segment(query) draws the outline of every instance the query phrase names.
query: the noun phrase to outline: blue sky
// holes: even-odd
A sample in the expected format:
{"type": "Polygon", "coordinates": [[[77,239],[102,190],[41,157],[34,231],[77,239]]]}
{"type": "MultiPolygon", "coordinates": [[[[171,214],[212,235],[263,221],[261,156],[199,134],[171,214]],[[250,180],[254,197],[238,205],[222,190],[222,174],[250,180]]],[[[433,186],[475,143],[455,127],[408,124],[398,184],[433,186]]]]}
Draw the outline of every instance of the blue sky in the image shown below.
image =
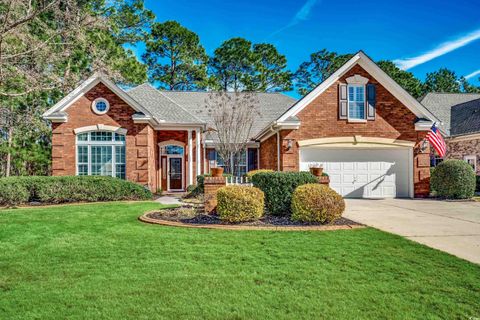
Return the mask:
{"type": "MultiPolygon", "coordinates": [[[[176,20],[199,35],[201,42],[210,55],[224,40],[234,37],[243,37],[255,43],[267,42],[275,44],[279,52],[287,56],[289,68],[294,72],[300,63],[307,60],[310,54],[323,48],[341,53],[352,53],[362,49],[375,60],[387,59],[394,60],[401,66],[412,72],[420,79],[424,79],[426,73],[445,66],[460,75],[472,75],[470,81],[480,86],[480,67],[480,2],[463,0],[448,1],[444,0],[362,1],[348,1],[305,0],[297,1],[255,0],[237,1],[213,0],[194,1],[182,0],[146,0],[146,7],[154,11],[157,17],[157,21],[176,20]],[[473,75],[477,70],[479,75],[473,75]]],[[[137,46],[135,52],[140,55],[143,50],[142,46],[137,46]]]]}

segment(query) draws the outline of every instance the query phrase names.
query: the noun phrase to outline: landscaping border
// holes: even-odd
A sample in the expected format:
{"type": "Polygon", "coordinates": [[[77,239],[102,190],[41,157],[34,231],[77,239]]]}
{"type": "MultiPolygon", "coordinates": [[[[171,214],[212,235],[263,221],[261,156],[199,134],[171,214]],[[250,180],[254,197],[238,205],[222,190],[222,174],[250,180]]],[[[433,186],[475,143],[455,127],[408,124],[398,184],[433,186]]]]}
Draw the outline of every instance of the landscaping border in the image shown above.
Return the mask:
{"type": "Polygon", "coordinates": [[[147,216],[148,214],[159,211],[157,210],[156,210],[146,212],[138,218],[141,221],[146,223],[166,226],[191,228],[206,229],[229,230],[240,230],[238,231],[247,230],[251,231],[254,230],[277,231],[322,231],[345,230],[364,228],[367,226],[361,225],[322,225],[300,226],[260,226],[238,225],[210,224],[193,224],[160,219],[154,219],[147,216]]]}

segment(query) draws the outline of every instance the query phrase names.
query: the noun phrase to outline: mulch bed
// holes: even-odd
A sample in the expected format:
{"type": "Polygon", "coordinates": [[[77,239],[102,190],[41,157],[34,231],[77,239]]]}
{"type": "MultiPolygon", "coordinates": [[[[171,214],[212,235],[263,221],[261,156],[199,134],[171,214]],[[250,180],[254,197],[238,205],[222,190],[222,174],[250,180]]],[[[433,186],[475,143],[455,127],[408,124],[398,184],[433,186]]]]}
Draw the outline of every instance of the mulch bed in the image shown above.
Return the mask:
{"type": "Polygon", "coordinates": [[[365,226],[343,217],[329,224],[313,223],[307,223],[290,220],[287,216],[277,216],[267,215],[256,221],[237,223],[229,223],[221,221],[217,215],[213,215],[199,214],[194,205],[186,205],[176,208],[165,209],[158,211],[149,212],[140,217],[141,221],[173,226],[198,227],[204,228],[227,229],[256,230],[254,229],[267,229],[304,230],[332,230],[360,228],[365,226]]]}

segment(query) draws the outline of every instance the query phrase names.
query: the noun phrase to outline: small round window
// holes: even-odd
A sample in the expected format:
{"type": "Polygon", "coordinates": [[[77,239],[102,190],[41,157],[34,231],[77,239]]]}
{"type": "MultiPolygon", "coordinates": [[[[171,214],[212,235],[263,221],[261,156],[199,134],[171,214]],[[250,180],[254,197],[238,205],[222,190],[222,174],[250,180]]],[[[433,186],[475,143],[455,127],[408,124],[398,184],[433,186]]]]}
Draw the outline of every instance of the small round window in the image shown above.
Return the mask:
{"type": "Polygon", "coordinates": [[[98,98],[93,101],[92,106],[93,111],[98,114],[105,114],[109,109],[109,104],[107,100],[103,98],[98,98]]]}

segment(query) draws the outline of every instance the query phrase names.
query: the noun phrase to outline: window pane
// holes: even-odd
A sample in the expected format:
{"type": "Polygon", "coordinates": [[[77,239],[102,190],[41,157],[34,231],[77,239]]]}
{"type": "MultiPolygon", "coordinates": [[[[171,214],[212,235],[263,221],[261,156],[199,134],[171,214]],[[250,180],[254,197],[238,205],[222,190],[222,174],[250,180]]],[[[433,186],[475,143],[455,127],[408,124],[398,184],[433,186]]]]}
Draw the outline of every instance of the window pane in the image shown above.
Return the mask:
{"type": "Polygon", "coordinates": [[[116,164],[116,177],[118,178],[125,179],[125,164],[116,164]]]}
{"type": "Polygon", "coordinates": [[[87,141],[88,139],[88,133],[81,133],[83,134],[78,134],[77,136],[77,140],[80,141],[87,141]]]}
{"type": "Polygon", "coordinates": [[[125,136],[117,133],[115,133],[115,141],[125,141],[125,136]]]}
{"type": "Polygon", "coordinates": [[[78,167],[78,175],[82,176],[87,175],[88,175],[88,164],[79,164],[78,167]]]}
{"type": "Polygon", "coordinates": [[[116,164],[125,164],[125,147],[123,146],[118,146],[114,147],[117,149],[115,151],[116,155],[116,164]]]}
{"type": "Polygon", "coordinates": [[[88,163],[88,146],[78,146],[77,149],[77,161],[79,164],[84,163],[84,164],[88,163]]]}
{"type": "Polygon", "coordinates": [[[112,146],[91,146],[91,174],[93,175],[112,176],[112,146]]]}
{"type": "Polygon", "coordinates": [[[356,99],[354,100],[362,102],[364,101],[364,88],[362,87],[356,87],[356,99]]]}
{"type": "Polygon", "coordinates": [[[103,101],[97,101],[95,105],[96,109],[100,112],[104,112],[107,108],[107,106],[105,102],[103,101]]]}
{"type": "Polygon", "coordinates": [[[95,132],[91,132],[91,141],[112,141],[112,132],[97,131],[95,132]]]}

